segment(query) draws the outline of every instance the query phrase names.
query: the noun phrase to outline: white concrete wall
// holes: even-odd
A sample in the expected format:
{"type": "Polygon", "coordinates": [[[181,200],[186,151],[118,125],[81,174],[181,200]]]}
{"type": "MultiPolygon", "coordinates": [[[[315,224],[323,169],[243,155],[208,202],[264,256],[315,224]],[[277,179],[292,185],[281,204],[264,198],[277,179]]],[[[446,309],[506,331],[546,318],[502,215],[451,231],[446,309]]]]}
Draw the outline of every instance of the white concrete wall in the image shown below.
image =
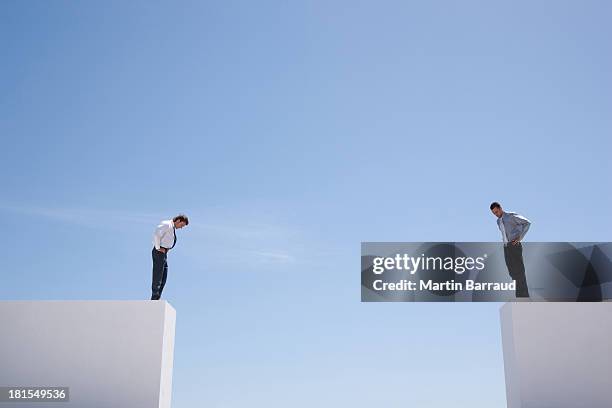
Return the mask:
{"type": "Polygon", "coordinates": [[[171,397],[175,323],[176,312],[165,300],[155,301],[0,301],[0,386],[67,386],[70,390],[70,401],[51,403],[0,403],[3,408],[50,407],[107,408],[170,408],[171,397]]]}
{"type": "Polygon", "coordinates": [[[507,399],[508,408],[612,408],[612,302],[589,303],[555,302],[519,302],[504,304],[500,310],[507,399]]]}

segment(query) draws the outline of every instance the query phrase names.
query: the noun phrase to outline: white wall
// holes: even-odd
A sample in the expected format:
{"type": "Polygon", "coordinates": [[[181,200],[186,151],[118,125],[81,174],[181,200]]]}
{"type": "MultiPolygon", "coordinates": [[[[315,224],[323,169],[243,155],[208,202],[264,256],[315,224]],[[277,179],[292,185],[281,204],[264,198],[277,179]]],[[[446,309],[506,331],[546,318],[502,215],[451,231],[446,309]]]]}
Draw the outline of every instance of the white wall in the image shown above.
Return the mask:
{"type": "Polygon", "coordinates": [[[3,408],[49,407],[110,408],[170,408],[175,324],[176,312],[166,301],[156,301],[0,301],[0,386],[67,386],[70,390],[70,401],[58,403],[0,403],[3,408]]]}
{"type": "Polygon", "coordinates": [[[521,302],[504,304],[500,311],[508,408],[612,408],[612,302],[589,303],[555,302],[521,302]]]}

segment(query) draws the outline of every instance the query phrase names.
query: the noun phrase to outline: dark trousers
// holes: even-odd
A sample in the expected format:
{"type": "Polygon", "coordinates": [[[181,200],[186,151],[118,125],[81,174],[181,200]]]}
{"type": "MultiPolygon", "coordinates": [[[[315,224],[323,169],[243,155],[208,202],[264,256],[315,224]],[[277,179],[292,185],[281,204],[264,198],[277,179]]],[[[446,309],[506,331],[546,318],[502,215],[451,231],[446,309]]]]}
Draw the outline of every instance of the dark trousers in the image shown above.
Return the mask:
{"type": "Polygon", "coordinates": [[[511,278],[516,281],[516,297],[529,297],[529,293],[527,283],[522,253],[522,247],[521,243],[514,245],[508,242],[508,246],[504,246],[504,255],[506,264],[511,278]]]}
{"type": "Polygon", "coordinates": [[[151,300],[156,300],[160,299],[162,292],[166,282],[168,266],[167,263],[167,252],[163,253],[153,248],[152,251],[153,268],[152,271],[152,293],[151,300]]]}

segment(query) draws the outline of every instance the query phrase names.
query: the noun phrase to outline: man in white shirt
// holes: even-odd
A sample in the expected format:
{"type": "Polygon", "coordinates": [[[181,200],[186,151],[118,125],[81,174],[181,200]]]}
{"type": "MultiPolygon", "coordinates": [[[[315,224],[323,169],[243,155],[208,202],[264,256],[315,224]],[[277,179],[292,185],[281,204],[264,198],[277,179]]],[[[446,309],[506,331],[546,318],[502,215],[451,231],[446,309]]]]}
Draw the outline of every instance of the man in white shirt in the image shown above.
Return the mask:
{"type": "Polygon", "coordinates": [[[167,252],[174,247],[176,243],[176,229],[180,229],[189,224],[188,217],[183,214],[179,214],[172,219],[163,221],[157,226],[153,235],[153,245],[152,254],[153,264],[152,293],[151,300],[156,300],[160,299],[166,281],[168,268],[167,261],[167,252]]]}
{"type": "Polygon", "coordinates": [[[504,211],[498,202],[493,202],[490,206],[491,211],[497,218],[497,225],[502,235],[502,239],[504,244],[504,255],[506,264],[511,278],[516,281],[516,297],[522,300],[528,300],[529,294],[523,259],[521,242],[529,229],[531,222],[526,218],[516,213],[508,211],[504,211]]]}

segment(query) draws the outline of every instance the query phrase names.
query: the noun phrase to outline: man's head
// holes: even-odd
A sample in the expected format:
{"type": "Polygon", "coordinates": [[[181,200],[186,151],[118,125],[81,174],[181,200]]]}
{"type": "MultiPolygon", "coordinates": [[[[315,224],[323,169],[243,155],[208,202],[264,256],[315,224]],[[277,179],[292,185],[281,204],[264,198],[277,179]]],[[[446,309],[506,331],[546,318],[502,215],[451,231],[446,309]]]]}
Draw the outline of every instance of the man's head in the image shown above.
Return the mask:
{"type": "Polygon", "coordinates": [[[189,221],[187,216],[183,214],[179,214],[173,218],[173,221],[175,228],[179,229],[184,227],[188,225],[189,221]]]}
{"type": "Polygon", "coordinates": [[[491,203],[490,208],[492,212],[496,217],[501,218],[503,214],[503,211],[501,206],[500,203],[496,202],[492,202],[494,203],[491,203]]]}

